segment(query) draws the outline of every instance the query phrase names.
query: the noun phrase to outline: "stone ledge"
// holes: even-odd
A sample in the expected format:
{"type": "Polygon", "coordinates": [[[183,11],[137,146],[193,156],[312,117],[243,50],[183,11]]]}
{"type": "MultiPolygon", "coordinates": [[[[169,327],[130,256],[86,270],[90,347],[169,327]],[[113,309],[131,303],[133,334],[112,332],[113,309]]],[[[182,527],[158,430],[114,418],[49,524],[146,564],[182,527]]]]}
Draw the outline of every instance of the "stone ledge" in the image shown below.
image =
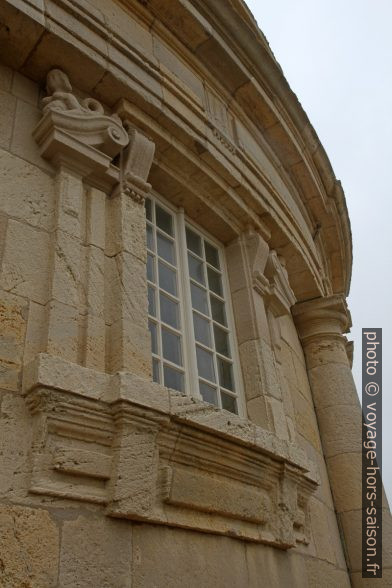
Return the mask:
{"type": "Polygon", "coordinates": [[[33,417],[33,468],[30,491],[36,494],[102,504],[109,516],[162,524],[233,536],[247,540],[267,543],[285,549],[309,541],[308,501],[319,482],[309,473],[309,464],[301,450],[246,420],[197,399],[190,398],[129,373],[104,374],[46,354],[40,354],[24,369],[23,388],[25,398],[33,417]]]}

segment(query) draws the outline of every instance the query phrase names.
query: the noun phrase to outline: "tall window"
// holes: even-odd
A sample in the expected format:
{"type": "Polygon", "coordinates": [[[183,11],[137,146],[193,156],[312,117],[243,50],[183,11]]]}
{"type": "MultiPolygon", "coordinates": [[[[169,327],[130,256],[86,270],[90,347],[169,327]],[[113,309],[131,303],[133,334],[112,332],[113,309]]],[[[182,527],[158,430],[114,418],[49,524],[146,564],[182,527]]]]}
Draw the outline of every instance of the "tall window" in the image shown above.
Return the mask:
{"type": "Polygon", "coordinates": [[[201,398],[210,403],[235,413],[239,412],[239,390],[240,384],[230,304],[228,293],[224,256],[222,247],[185,219],[183,212],[177,212],[152,197],[146,200],[147,238],[147,270],[149,313],[149,327],[151,336],[153,371],[153,380],[169,387],[201,398]]]}

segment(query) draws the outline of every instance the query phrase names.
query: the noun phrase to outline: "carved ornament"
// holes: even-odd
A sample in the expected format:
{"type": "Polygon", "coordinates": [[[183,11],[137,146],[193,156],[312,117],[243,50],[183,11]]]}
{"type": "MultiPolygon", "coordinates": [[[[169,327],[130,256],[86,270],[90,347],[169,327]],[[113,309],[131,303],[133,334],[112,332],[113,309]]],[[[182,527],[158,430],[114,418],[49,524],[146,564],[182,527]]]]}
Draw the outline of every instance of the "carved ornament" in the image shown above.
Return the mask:
{"type": "Polygon", "coordinates": [[[24,392],[27,404],[34,418],[33,465],[30,492],[38,497],[50,496],[74,501],[91,502],[102,506],[108,516],[193,529],[265,543],[284,549],[309,541],[309,523],[308,500],[317,487],[317,480],[312,477],[307,459],[298,447],[239,417],[127,373],[103,374],[42,353],[24,371],[24,392]]]}

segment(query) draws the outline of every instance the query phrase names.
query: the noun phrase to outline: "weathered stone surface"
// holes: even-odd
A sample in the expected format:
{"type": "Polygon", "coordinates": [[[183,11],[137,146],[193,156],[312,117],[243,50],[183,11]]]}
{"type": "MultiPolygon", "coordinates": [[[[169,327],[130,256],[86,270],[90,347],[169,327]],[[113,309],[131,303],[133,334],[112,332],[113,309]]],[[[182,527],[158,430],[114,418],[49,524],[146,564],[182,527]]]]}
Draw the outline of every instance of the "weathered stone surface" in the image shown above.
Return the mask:
{"type": "Polygon", "coordinates": [[[337,568],[333,565],[315,558],[307,558],[305,563],[307,584],[308,588],[350,588],[350,580],[346,570],[342,570],[337,568]]]}
{"type": "Polygon", "coordinates": [[[4,394],[0,399],[0,495],[9,499],[22,496],[25,497],[27,491],[29,471],[31,466],[29,457],[31,441],[31,434],[32,430],[28,412],[23,398],[15,394],[4,394]]]}
{"type": "Polygon", "coordinates": [[[279,588],[287,586],[294,588],[307,588],[306,573],[306,563],[301,556],[293,552],[284,554],[269,547],[261,548],[248,542],[246,546],[246,556],[248,577],[244,580],[244,585],[253,588],[257,588],[265,586],[269,588],[279,588]]]}
{"type": "Polygon", "coordinates": [[[10,94],[8,92],[0,91],[0,113],[1,111],[0,120],[0,146],[6,149],[8,149],[11,141],[14,119],[16,108],[16,99],[10,94]]]}
{"type": "Polygon", "coordinates": [[[4,290],[33,300],[44,305],[48,299],[48,291],[49,269],[48,265],[49,249],[49,236],[46,232],[39,230],[20,222],[10,219],[8,223],[2,271],[0,278],[0,285],[4,290]]]}
{"type": "Polygon", "coordinates": [[[6,292],[0,292],[0,323],[1,327],[0,350],[0,388],[11,390],[19,390],[19,379],[22,362],[24,341],[26,330],[26,322],[28,310],[28,304],[26,300],[6,292]]]}
{"type": "Polygon", "coordinates": [[[48,175],[26,161],[0,149],[0,208],[3,213],[33,226],[48,230],[52,227],[54,212],[53,181],[48,175]]]}
{"type": "Polygon", "coordinates": [[[62,588],[123,588],[132,588],[132,545],[131,541],[132,529],[129,523],[100,518],[87,517],[80,515],[74,520],[64,521],[62,526],[60,564],[59,571],[59,583],[62,588]]]}
{"type": "Polygon", "coordinates": [[[14,506],[0,506],[0,524],[2,531],[0,541],[0,584],[7,588],[55,588],[57,584],[59,548],[59,533],[56,525],[46,510],[14,506]]]}
{"type": "Polygon", "coordinates": [[[185,584],[191,588],[206,586],[242,588],[247,582],[248,576],[245,555],[245,547],[243,543],[229,538],[210,535],[202,535],[193,532],[163,527],[156,527],[149,525],[134,526],[133,535],[133,571],[134,575],[133,588],[149,588],[153,586],[161,588],[168,585],[172,588],[182,588],[185,584]]]}

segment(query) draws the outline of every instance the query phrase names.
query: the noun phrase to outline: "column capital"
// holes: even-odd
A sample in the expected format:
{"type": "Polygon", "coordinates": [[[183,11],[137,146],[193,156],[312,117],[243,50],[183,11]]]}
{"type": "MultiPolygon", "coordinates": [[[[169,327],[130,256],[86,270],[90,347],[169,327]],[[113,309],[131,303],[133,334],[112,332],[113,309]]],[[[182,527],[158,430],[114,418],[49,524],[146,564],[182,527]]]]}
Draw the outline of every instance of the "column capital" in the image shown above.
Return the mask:
{"type": "Polygon", "coordinates": [[[292,313],[301,341],[305,344],[310,339],[333,336],[338,337],[349,331],[351,326],[351,316],[347,306],[346,298],[339,294],[326,297],[322,297],[295,304],[292,308],[292,313]]]}

